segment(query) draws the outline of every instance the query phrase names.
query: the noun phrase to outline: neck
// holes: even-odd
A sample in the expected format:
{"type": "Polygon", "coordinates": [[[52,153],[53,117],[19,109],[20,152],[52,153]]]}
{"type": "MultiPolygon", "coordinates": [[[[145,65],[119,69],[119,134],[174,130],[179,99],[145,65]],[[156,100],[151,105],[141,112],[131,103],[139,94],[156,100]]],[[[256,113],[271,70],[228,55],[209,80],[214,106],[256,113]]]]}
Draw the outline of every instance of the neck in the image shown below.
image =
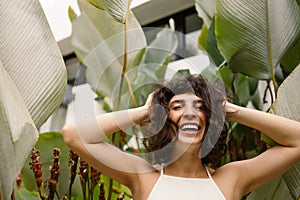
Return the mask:
{"type": "Polygon", "coordinates": [[[207,177],[206,169],[202,163],[201,159],[199,156],[199,152],[200,148],[199,145],[192,145],[176,144],[175,149],[173,153],[172,163],[165,167],[165,174],[170,175],[183,177],[200,178],[207,177]]]}

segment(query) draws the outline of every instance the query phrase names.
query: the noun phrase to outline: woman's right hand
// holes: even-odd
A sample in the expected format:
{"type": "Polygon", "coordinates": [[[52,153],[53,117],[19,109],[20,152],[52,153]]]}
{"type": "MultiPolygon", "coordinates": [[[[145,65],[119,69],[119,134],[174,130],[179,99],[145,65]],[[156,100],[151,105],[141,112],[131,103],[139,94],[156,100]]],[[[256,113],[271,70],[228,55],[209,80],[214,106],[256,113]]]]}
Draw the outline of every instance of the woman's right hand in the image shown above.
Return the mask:
{"type": "Polygon", "coordinates": [[[149,94],[145,103],[144,106],[148,111],[149,112],[152,102],[155,91],[154,91],[149,94]]]}
{"type": "Polygon", "coordinates": [[[149,121],[149,119],[150,107],[151,107],[154,94],[154,92],[153,92],[149,94],[144,105],[137,109],[141,109],[141,113],[145,113],[144,114],[139,124],[142,126],[149,121]]]}

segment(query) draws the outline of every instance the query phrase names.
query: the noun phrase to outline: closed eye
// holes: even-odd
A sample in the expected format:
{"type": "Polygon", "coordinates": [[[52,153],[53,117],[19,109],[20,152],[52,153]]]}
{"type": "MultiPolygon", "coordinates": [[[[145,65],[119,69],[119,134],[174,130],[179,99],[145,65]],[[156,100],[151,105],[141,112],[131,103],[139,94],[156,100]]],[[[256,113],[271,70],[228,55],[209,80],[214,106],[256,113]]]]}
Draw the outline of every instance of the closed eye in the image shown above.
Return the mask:
{"type": "Polygon", "coordinates": [[[203,110],[204,106],[203,108],[203,104],[202,101],[199,101],[195,103],[194,106],[197,110],[203,110]]]}
{"type": "Polygon", "coordinates": [[[201,105],[200,106],[196,106],[194,107],[198,110],[203,110],[204,107],[201,105]]]}
{"type": "Polygon", "coordinates": [[[174,110],[178,110],[182,108],[182,106],[180,105],[175,105],[177,106],[173,106],[172,109],[174,110]]]}

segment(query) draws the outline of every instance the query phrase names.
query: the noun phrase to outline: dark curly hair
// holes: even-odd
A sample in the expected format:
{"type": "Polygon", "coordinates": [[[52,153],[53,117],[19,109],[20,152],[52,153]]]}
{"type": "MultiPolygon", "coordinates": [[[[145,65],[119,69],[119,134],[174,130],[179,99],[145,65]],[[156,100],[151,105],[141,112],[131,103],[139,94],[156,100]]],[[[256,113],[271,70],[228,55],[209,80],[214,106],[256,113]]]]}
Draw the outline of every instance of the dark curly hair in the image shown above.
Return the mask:
{"type": "Polygon", "coordinates": [[[227,130],[224,122],[225,114],[223,103],[225,99],[225,96],[218,87],[208,82],[205,78],[200,75],[190,75],[185,78],[174,78],[164,86],[162,86],[154,92],[148,123],[143,128],[144,139],[143,142],[148,152],[149,158],[152,163],[168,163],[170,160],[174,144],[174,140],[177,136],[177,132],[172,128],[172,124],[179,128],[172,121],[168,119],[169,111],[169,102],[173,96],[186,93],[192,93],[202,98],[203,100],[203,111],[206,117],[206,128],[204,138],[201,147],[201,158],[203,163],[206,164],[210,163],[215,166],[220,160],[222,156],[226,153],[227,149],[226,138],[227,140],[227,130]]]}

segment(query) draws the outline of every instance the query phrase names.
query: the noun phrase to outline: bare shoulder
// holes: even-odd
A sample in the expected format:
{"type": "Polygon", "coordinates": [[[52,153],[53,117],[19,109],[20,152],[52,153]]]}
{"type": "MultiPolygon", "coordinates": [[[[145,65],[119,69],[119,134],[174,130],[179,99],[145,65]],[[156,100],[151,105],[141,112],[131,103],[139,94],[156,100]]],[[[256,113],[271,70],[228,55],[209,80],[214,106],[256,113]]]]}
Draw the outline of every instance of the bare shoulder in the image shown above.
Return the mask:
{"type": "Polygon", "coordinates": [[[133,197],[133,199],[147,199],[149,196],[156,183],[159,178],[160,174],[160,172],[156,171],[151,171],[153,172],[141,173],[137,176],[139,177],[137,183],[139,183],[134,186],[136,187],[132,189],[133,197]]]}
{"type": "Polygon", "coordinates": [[[230,177],[234,178],[237,174],[237,172],[236,163],[232,162],[227,164],[226,164],[216,169],[209,168],[209,171],[214,179],[215,180],[221,180],[230,177]]]}
{"type": "Polygon", "coordinates": [[[209,168],[209,171],[213,179],[226,198],[227,199],[241,199],[242,195],[242,192],[238,184],[239,173],[237,168],[236,163],[232,162],[222,166],[216,169],[213,169],[209,168]]]}

